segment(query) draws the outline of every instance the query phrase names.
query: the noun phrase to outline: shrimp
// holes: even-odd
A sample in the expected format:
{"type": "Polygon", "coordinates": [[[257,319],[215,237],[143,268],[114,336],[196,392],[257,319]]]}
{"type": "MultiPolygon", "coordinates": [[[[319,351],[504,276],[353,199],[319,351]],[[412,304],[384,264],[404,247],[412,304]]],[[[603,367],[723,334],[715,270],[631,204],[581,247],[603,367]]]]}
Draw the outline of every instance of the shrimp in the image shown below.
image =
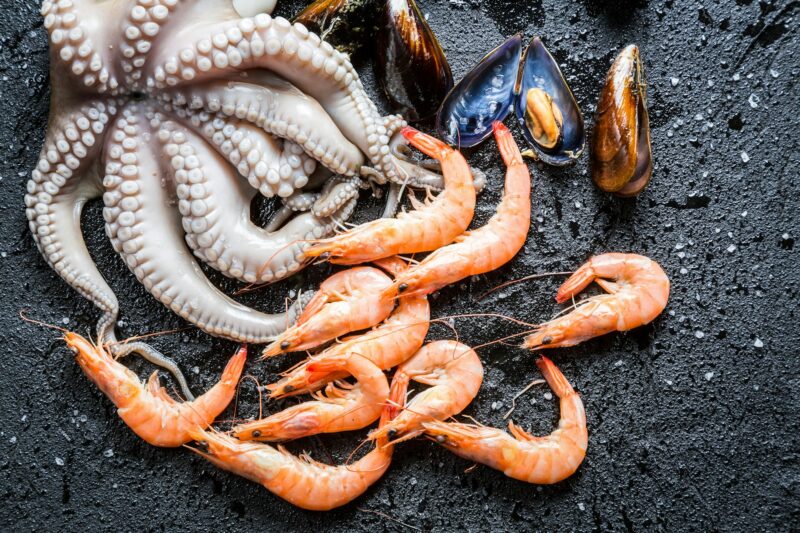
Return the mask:
{"type": "Polygon", "coordinates": [[[581,399],[557,367],[547,358],[541,357],[536,363],[553,391],[560,399],[560,419],[558,428],[547,437],[534,437],[512,422],[508,423],[511,435],[502,430],[476,424],[450,423],[439,421],[422,422],[422,425],[427,435],[457,455],[501,471],[509,477],[529,483],[550,484],[564,480],[575,472],[584,459],[588,442],[585,413],[581,399]]]}
{"type": "Polygon", "coordinates": [[[416,203],[414,211],[401,213],[395,218],[384,218],[373,221],[336,236],[318,241],[305,251],[307,257],[323,257],[336,264],[356,264],[398,254],[407,254],[434,250],[448,244],[467,229],[473,217],[476,199],[471,169],[461,154],[440,141],[408,126],[402,130],[403,136],[416,148],[440,162],[445,184],[444,191],[428,204],[416,203]]]}
{"type": "MultiPolygon", "coordinates": [[[[374,449],[354,463],[336,466],[328,465],[315,461],[306,455],[296,457],[281,446],[275,447],[255,442],[243,442],[226,435],[197,428],[191,435],[207,450],[191,449],[218,467],[260,484],[273,493],[296,506],[310,510],[325,511],[339,507],[353,500],[362,494],[382,476],[391,463],[393,448],[384,441],[379,441],[374,449]]],[[[385,408],[380,418],[382,424],[389,419],[385,408]]]]}
{"type": "Polygon", "coordinates": [[[609,293],[595,296],[581,302],[574,311],[543,324],[525,339],[523,346],[535,350],[550,348],[572,346],[589,339],[615,331],[625,331],[647,324],[656,318],[666,306],[670,291],[670,282],[662,268],[654,261],[638,254],[608,253],[590,259],[566,280],[557,292],[556,301],[560,303],[570,299],[594,281],[609,293]]]}
{"type": "Polygon", "coordinates": [[[379,418],[389,395],[389,386],[385,375],[377,366],[366,358],[356,354],[352,354],[312,361],[307,367],[307,371],[313,375],[326,375],[332,372],[345,372],[353,376],[358,382],[354,385],[344,382],[328,384],[324,392],[314,393],[315,400],[293,406],[271,416],[236,426],[232,431],[233,435],[241,440],[280,441],[295,439],[316,434],[355,430],[364,428],[379,418]]]}
{"type": "Polygon", "coordinates": [[[264,349],[263,356],[270,357],[289,351],[299,351],[312,348],[352,331],[368,328],[380,322],[390,314],[394,307],[394,302],[381,297],[382,293],[391,283],[391,279],[379,269],[371,267],[356,267],[336,273],[322,283],[319,290],[311,299],[294,325],[279,335],[274,342],[264,349]]]}
{"type": "Polygon", "coordinates": [[[383,370],[392,368],[407,360],[421,347],[429,327],[430,308],[426,296],[401,299],[393,312],[383,323],[366,333],[344,338],[341,343],[335,344],[311,359],[306,360],[286,373],[280,381],[267,386],[271,399],[310,392],[318,389],[330,382],[347,376],[345,372],[320,372],[317,365],[313,373],[308,369],[317,362],[345,354],[357,354],[369,360],[383,370]]]}
{"type": "Polygon", "coordinates": [[[389,404],[395,407],[390,413],[392,420],[370,433],[369,438],[373,440],[386,436],[394,443],[410,439],[423,433],[422,422],[430,420],[443,420],[460,412],[472,401],[477,394],[483,380],[483,367],[476,352],[469,347],[453,340],[430,342],[397,369],[392,382],[389,404]],[[430,386],[406,404],[405,398],[410,380],[430,386]]]}
{"type": "Polygon", "coordinates": [[[493,126],[495,138],[506,167],[504,196],[494,216],[481,228],[466,232],[457,238],[454,243],[434,251],[420,263],[397,277],[391,287],[384,293],[384,297],[394,297],[399,294],[406,295],[429,294],[467,277],[495,270],[512,259],[525,243],[530,225],[531,201],[531,176],[510,131],[501,122],[495,122],[493,126]]]}
{"type": "Polygon", "coordinates": [[[66,345],[76,354],[76,360],[86,375],[117,407],[119,416],[137,435],[150,444],[163,447],[177,447],[192,440],[188,431],[199,426],[206,427],[227,407],[234,395],[247,355],[247,347],[243,345],[227,364],[220,381],[204,394],[192,401],[176,402],[159,383],[157,372],[152,374],[146,385],[130,370],[116,360],[101,347],[95,346],[80,335],[69,332],[65,336],[66,345]]]}

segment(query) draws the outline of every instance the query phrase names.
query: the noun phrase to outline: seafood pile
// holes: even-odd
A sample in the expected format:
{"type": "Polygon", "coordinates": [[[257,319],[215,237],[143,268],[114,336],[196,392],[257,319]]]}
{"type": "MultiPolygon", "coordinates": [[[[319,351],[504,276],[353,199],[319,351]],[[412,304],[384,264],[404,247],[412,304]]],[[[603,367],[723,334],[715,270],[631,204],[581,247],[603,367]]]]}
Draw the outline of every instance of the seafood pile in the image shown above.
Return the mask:
{"type": "MultiPolygon", "coordinates": [[[[510,421],[508,431],[454,420],[479,393],[485,369],[476,350],[456,340],[425,341],[432,318],[428,296],[448,285],[498,269],[513,259],[525,244],[531,224],[531,173],[512,134],[502,122],[513,110],[536,159],[559,166],[579,158],[585,143],[583,117],[554,59],[536,37],[524,51],[520,35],[501,44],[455,87],[441,48],[413,2],[391,0],[384,7],[383,84],[393,105],[413,120],[434,116],[444,142],[411,127],[399,116],[380,117],[347,58],[303,25],[265,14],[275,1],[257,0],[117,2],[88,7],[70,0],[45,1],[42,8],[52,51],[53,105],[45,148],[29,183],[26,205],[32,233],[45,259],[68,282],[102,311],[94,342],[66,330],[64,338],[84,373],[116,405],[118,414],[136,435],[156,447],[187,447],[216,466],[260,484],[279,497],[306,510],[330,510],[356,499],[389,469],[395,446],[421,436],[467,459],[528,483],[547,484],[563,481],[580,467],[588,446],[586,415],[579,394],[551,360],[541,355],[535,363],[560,402],[559,426],[548,436],[535,437],[510,421]],[[99,195],[103,197],[107,233],[124,262],[154,297],[203,331],[242,343],[214,386],[195,399],[175,363],[145,343],[116,340],[117,299],[91,260],[79,230],[82,205],[99,195]],[[285,278],[313,261],[346,265],[282,314],[269,315],[244,307],[219,291],[204,276],[193,256],[228,276],[252,284],[285,278]],[[213,423],[235,397],[250,344],[265,344],[262,359],[300,351],[310,354],[267,387],[271,400],[308,394],[309,400],[256,420],[237,420],[225,430],[213,423]],[[470,229],[483,176],[452,145],[471,146],[493,136],[505,168],[504,192],[493,216],[482,227],[470,229]],[[357,460],[331,466],[289,451],[279,443],[314,435],[367,429],[372,449],[357,460]],[[355,208],[360,188],[390,184],[385,216],[350,228],[343,225],[355,208]],[[145,384],[118,359],[134,352],[173,373],[186,399],[173,399],[154,372],[145,384]],[[264,229],[250,222],[250,202],[256,194],[280,199],[282,207],[264,229]],[[417,63],[436,80],[436,92],[398,73],[397,66],[417,63]],[[401,189],[425,188],[425,200],[409,194],[410,209],[395,213],[401,189]],[[105,20],[120,21],[121,35],[114,35],[105,20]],[[428,387],[409,397],[410,382],[428,387]]],[[[559,303],[570,300],[595,281],[604,291],[527,333],[523,347],[532,351],[571,346],[597,336],[638,327],[655,319],[666,307],[671,283],[657,262],[636,254],[608,253],[591,258],[565,281],[555,297],[559,303]]],[[[640,59],[634,46],[619,56],[608,76],[592,147],[593,175],[600,186],[621,195],[637,194],[648,181],[652,167],[640,59]]],[[[310,21],[332,7],[330,1],[313,3],[299,18],[310,21]]],[[[358,3],[337,1],[335,12],[358,3]]]]}

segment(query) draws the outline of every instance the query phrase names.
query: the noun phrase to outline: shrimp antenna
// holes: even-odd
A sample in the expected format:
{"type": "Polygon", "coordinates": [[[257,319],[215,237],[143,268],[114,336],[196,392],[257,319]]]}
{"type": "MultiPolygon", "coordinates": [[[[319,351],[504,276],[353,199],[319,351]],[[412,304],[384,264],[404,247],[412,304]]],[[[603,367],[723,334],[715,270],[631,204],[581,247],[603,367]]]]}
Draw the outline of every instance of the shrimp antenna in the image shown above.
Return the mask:
{"type": "Polygon", "coordinates": [[[503,419],[507,420],[516,408],[516,400],[521,396],[529,391],[532,387],[546,383],[546,381],[542,379],[535,379],[513,397],[511,401],[512,407],[504,414],[503,419]]]}
{"type": "Polygon", "coordinates": [[[370,509],[360,507],[356,509],[361,512],[369,513],[374,514],[381,517],[401,525],[407,528],[417,531],[424,531],[420,528],[401,521],[385,513],[378,511],[370,509]]]}
{"type": "Polygon", "coordinates": [[[66,334],[71,332],[65,328],[52,324],[36,319],[32,318],[26,315],[26,310],[20,310],[19,313],[20,318],[24,321],[33,324],[50,329],[56,330],[66,334]]]}
{"type": "Polygon", "coordinates": [[[571,275],[573,272],[550,272],[544,273],[534,274],[517,279],[508,281],[496,286],[481,294],[476,301],[480,302],[489,295],[505,287],[528,280],[537,279],[553,276],[566,275],[571,275]]]}

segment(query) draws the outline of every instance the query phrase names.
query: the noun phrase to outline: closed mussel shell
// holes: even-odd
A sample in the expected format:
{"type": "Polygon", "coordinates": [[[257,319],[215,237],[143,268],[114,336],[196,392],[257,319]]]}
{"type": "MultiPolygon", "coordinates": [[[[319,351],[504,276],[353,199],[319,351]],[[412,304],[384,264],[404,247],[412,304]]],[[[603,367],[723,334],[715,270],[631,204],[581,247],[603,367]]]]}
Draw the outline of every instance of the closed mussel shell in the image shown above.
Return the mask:
{"type": "Polygon", "coordinates": [[[515,35],[487,54],[450,92],[443,101],[436,118],[436,125],[439,133],[449,144],[465,147],[475,146],[492,134],[492,122],[504,120],[511,110],[514,102],[514,92],[522,49],[522,39],[520,35],[515,35]]]}
{"type": "Polygon", "coordinates": [[[617,193],[622,196],[631,196],[640,193],[648,182],[652,173],[652,156],[643,71],[638,48],[634,45],[630,45],[621,51],[610,68],[597,108],[597,117],[592,137],[590,158],[593,181],[604,191],[617,193]]]}
{"type": "Polygon", "coordinates": [[[376,75],[393,109],[412,122],[432,117],[436,112],[445,96],[453,85],[453,77],[445,55],[433,32],[413,0],[386,0],[383,4],[376,40],[378,56],[375,65],[376,75]]]}
{"type": "Polygon", "coordinates": [[[523,57],[515,105],[516,115],[526,139],[534,151],[537,158],[550,165],[563,166],[574,162],[583,152],[585,145],[585,132],[583,116],[577,103],[555,60],[538,37],[533,37],[523,57]]]}

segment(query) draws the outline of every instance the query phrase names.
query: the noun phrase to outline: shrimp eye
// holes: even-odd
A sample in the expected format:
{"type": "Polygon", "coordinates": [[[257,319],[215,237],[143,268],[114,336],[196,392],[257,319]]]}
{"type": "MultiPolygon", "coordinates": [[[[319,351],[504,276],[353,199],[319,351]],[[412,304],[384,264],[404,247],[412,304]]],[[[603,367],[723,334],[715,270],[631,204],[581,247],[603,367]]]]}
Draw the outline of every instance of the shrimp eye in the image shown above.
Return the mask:
{"type": "Polygon", "coordinates": [[[552,343],[553,339],[549,336],[546,336],[542,339],[541,344],[543,345],[547,345],[551,343],[552,343]]]}
{"type": "Polygon", "coordinates": [[[402,293],[408,289],[408,284],[406,283],[401,283],[398,287],[398,292],[402,293]]]}
{"type": "Polygon", "coordinates": [[[281,349],[285,349],[284,350],[289,348],[291,344],[289,341],[282,341],[280,345],[281,349]]]}
{"type": "Polygon", "coordinates": [[[252,436],[255,438],[259,438],[261,435],[261,431],[259,430],[255,430],[252,432],[252,436]]]}
{"type": "Polygon", "coordinates": [[[396,429],[392,428],[387,431],[387,435],[390,440],[392,440],[396,437],[398,432],[396,429]]]}
{"type": "Polygon", "coordinates": [[[293,385],[289,384],[286,385],[285,385],[284,389],[283,389],[285,393],[289,393],[294,391],[295,389],[295,388],[293,385]]]}

